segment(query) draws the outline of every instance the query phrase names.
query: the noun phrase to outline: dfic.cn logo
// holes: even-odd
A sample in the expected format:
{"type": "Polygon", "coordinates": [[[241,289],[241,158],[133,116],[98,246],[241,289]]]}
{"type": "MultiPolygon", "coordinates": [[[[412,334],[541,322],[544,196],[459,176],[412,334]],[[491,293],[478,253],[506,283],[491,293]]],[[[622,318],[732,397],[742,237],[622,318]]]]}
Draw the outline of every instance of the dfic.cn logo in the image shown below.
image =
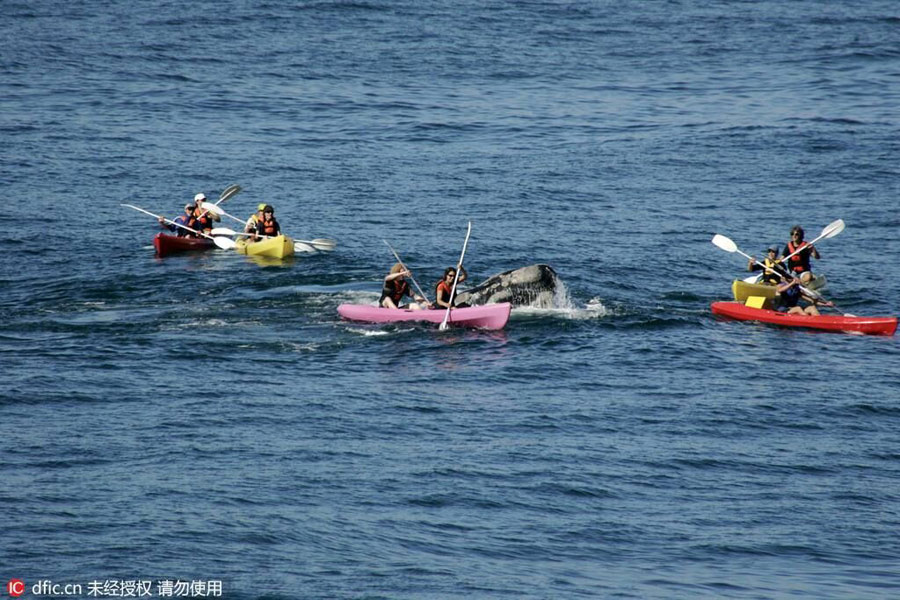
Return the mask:
{"type": "Polygon", "coordinates": [[[24,593],[25,589],[25,584],[22,580],[16,579],[11,579],[7,585],[7,591],[11,597],[19,597],[24,593]]]}

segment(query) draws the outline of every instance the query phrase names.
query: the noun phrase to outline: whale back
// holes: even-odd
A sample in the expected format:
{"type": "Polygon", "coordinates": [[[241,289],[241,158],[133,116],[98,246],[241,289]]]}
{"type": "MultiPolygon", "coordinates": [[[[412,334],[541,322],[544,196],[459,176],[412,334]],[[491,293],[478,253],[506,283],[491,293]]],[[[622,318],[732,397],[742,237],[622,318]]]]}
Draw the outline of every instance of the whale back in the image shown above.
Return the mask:
{"type": "Polygon", "coordinates": [[[539,308],[553,308],[558,282],[557,274],[550,266],[543,264],[536,264],[494,275],[477,286],[458,294],[457,303],[467,303],[474,306],[504,302],[510,302],[513,307],[529,306],[539,308]]]}

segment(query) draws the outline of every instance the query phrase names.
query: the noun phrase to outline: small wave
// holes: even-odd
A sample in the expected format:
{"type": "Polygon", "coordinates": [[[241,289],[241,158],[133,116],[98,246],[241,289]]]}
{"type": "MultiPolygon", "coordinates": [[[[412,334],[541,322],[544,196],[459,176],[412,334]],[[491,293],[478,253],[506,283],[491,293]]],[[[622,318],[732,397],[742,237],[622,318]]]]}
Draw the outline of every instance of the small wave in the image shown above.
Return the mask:
{"type": "Polygon", "coordinates": [[[348,327],[347,330],[350,333],[361,335],[365,337],[386,336],[391,334],[391,331],[381,330],[370,330],[352,327],[348,327]]]}
{"type": "Polygon", "coordinates": [[[603,318],[614,314],[614,311],[609,309],[597,298],[592,298],[584,307],[577,307],[569,301],[569,305],[548,307],[527,306],[515,308],[512,313],[513,315],[524,316],[549,316],[574,320],[589,320],[603,318]]]}

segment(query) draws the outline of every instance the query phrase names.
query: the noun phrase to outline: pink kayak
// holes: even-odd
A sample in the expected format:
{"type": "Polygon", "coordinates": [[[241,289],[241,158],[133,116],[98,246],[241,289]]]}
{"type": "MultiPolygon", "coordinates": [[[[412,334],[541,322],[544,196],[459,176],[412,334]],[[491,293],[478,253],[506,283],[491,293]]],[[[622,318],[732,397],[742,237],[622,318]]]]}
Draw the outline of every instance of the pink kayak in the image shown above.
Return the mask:
{"type": "Polygon", "coordinates": [[[711,304],[711,309],[714,314],[744,321],[759,321],[783,326],[816,329],[831,331],[852,332],[874,335],[893,335],[897,327],[898,317],[868,317],[825,315],[815,316],[791,314],[764,309],[753,308],[737,302],[715,302],[711,304]]]}
{"type": "MultiPolygon", "coordinates": [[[[447,310],[424,310],[390,309],[371,305],[343,304],[338,307],[338,312],[344,319],[376,323],[384,323],[404,321],[426,321],[437,324],[442,323],[447,310]]],[[[511,310],[511,303],[500,303],[480,306],[452,309],[448,321],[449,325],[487,329],[502,329],[506,324],[509,318],[511,310]]]]}

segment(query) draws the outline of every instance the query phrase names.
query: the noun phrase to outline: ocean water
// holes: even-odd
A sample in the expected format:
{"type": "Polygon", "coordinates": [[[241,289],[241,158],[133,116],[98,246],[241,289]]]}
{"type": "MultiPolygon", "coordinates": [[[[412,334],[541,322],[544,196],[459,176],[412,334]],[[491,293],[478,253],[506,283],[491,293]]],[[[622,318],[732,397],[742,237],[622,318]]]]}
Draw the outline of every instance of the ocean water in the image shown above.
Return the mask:
{"type": "MultiPolygon", "coordinates": [[[[126,581],[151,581],[150,596],[166,596],[160,581],[214,582],[226,598],[742,598],[879,599],[900,597],[900,352],[895,338],[827,334],[716,320],[708,304],[729,297],[731,280],[744,275],[746,260],[709,243],[718,232],[755,256],[801,223],[810,239],[839,217],[848,224],[841,234],[818,244],[829,297],[844,311],[868,316],[900,313],[900,167],[900,4],[886,1],[452,2],[363,1],[131,3],[4,0],[0,5],[0,211],[6,223],[0,245],[0,582],[22,580],[27,598],[48,596],[35,583],[81,584],[57,597],[125,597],[126,581]],[[468,219],[474,225],[465,260],[473,284],[501,271],[537,263],[553,265],[566,289],[553,309],[520,308],[501,332],[355,324],[337,318],[340,302],[373,302],[393,258],[382,240],[390,241],[429,288],[459,257],[468,219]],[[158,225],[122,202],[172,217],[200,190],[213,198],[233,182],[244,190],[222,206],[243,219],[260,202],[272,203],[283,228],[298,238],[333,237],[337,250],[268,264],[222,250],[155,259],[150,243],[158,225]]],[[[178,597],[219,595],[197,585],[178,597]]]]}

